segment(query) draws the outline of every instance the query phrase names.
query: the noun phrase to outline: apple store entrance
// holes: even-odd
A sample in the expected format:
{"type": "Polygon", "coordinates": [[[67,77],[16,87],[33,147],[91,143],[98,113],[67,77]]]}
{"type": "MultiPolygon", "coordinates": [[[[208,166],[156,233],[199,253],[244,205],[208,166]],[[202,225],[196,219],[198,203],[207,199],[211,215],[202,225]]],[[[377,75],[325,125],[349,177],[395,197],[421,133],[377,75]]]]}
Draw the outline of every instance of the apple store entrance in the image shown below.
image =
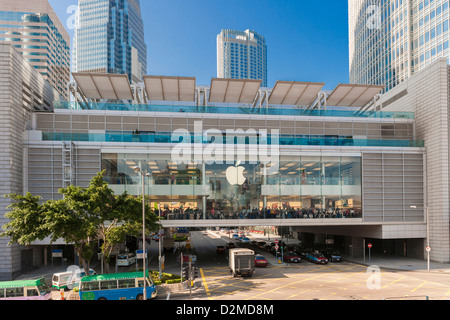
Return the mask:
{"type": "Polygon", "coordinates": [[[105,180],[118,195],[125,191],[133,195],[141,195],[141,176],[132,171],[134,166],[140,166],[144,172],[152,174],[145,181],[145,192],[152,203],[151,206],[166,219],[256,219],[279,218],[361,218],[361,156],[280,156],[280,161],[276,164],[252,163],[236,161],[235,164],[195,162],[180,164],[169,159],[171,155],[129,154],[102,154],[102,170],[105,170],[105,180]]]}

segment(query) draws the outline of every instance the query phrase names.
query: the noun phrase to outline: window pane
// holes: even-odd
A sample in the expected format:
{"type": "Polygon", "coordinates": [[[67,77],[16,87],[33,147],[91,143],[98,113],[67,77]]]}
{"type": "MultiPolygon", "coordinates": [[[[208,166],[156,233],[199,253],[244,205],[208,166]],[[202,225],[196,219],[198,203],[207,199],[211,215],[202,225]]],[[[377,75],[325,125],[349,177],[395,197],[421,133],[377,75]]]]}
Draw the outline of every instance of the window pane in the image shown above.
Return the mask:
{"type": "Polygon", "coordinates": [[[101,281],[100,287],[102,291],[103,290],[117,289],[117,280],[111,280],[107,281],[101,281]]]}
{"type": "Polygon", "coordinates": [[[37,290],[38,289],[27,289],[27,295],[28,297],[32,297],[39,296],[39,294],[37,290]]]}
{"type": "Polygon", "coordinates": [[[126,280],[121,280],[117,281],[119,282],[119,288],[134,288],[135,286],[135,280],[133,279],[124,279],[126,280]]]}
{"type": "Polygon", "coordinates": [[[24,293],[24,289],[22,288],[8,288],[10,289],[6,289],[6,297],[22,297],[24,293]]]}

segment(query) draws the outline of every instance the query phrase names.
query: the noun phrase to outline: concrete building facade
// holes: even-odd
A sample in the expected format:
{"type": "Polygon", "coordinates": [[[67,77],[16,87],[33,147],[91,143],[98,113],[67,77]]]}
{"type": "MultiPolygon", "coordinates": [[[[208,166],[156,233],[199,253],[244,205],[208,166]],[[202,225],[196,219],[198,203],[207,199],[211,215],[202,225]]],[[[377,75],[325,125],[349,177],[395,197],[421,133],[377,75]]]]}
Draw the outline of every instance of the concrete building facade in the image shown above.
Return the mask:
{"type": "Polygon", "coordinates": [[[378,109],[388,111],[407,111],[416,113],[415,135],[417,139],[426,140],[426,200],[425,204],[429,212],[429,235],[432,259],[441,262],[450,262],[450,250],[449,189],[449,80],[450,74],[446,59],[440,59],[415,75],[382,97],[378,109]]]}
{"type": "MultiPolygon", "coordinates": [[[[22,194],[27,177],[24,173],[24,166],[26,162],[26,155],[24,155],[24,135],[32,126],[32,120],[34,112],[51,112],[53,108],[53,102],[60,99],[57,91],[53,89],[41,74],[28,63],[21,53],[11,46],[6,44],[0,44],[0,124],[0,148],[2,152],[0,156],[0,226],[7,222],[4,215],[7,211],[7,207],[10,203],[8,199],[2,196],[15,193],[22,194]]],[[[9,239],[0,237],[0,279],[10,279],[24,270],[29,266],[33,266],[33,249],[20,247],[16,244],[8,245],[9,239]]]]}

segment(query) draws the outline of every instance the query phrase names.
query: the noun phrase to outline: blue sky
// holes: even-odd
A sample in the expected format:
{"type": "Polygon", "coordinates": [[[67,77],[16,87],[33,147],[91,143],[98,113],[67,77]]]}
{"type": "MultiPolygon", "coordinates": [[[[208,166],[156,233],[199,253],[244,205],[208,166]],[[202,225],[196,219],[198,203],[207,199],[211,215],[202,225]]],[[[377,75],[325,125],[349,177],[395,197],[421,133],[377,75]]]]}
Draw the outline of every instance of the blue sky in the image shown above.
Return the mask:
{"type": "MultiPolygon", "coordinates": [[[[265,36],[268,48],[268,86],[273,86],[277,80],[325,82],[325,89],[333,89],[338,83],[348,83],[348,15],[347,0],[324,0],[318,1],[296,0],[141,0],[141,6],[144,23],[146,41],[148,48],[148,75],[187,76],[196,76],[198,85],[209,85],[212,77],[216,77],[216,36],[223,29],[234,29],[239,30],[252,29],[265,36]]],[[[54,9],[71,35],[70,24],[73,6],[77,4],[78,0],[49,0],[54,9]]]]}

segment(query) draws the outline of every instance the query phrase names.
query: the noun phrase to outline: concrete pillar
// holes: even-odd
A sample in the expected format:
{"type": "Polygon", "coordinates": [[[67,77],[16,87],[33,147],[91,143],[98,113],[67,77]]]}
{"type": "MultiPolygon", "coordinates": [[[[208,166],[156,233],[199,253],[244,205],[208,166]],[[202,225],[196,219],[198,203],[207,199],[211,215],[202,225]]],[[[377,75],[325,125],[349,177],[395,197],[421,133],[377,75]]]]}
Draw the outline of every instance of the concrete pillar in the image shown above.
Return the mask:
{"type": "Polygon", "coordinates": [[[352,258],[363,258],[364,256],[364,250],[363,245],[364,239],[361,237],[351,237],[350,241],[346,250],[348,250],[348,255],[352,258]]]}

